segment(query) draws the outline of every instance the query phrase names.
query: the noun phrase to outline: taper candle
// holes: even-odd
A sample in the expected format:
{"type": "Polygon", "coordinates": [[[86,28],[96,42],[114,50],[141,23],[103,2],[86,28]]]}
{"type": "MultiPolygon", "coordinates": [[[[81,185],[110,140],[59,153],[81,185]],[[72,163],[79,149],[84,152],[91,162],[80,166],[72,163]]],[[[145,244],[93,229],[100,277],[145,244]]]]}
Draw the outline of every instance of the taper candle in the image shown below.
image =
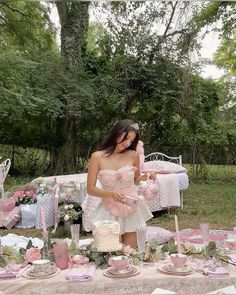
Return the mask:
{"type": "Polygon", "coordinates": [[[41,204],[40,209],[41,224],[42,228],[44,237],[45,236],[49,235],[48,234],[47,228],[46,225],[44,210],[43,206],[41,204]]]}
{"type": "Polygon", "coordinates": [[[177,250],[178,254],[181,254],[182,253],[181,249],[180,238],[179,232],[179,228],[177,216],[175,213],[175,222],[176,236],[177,250]]]}

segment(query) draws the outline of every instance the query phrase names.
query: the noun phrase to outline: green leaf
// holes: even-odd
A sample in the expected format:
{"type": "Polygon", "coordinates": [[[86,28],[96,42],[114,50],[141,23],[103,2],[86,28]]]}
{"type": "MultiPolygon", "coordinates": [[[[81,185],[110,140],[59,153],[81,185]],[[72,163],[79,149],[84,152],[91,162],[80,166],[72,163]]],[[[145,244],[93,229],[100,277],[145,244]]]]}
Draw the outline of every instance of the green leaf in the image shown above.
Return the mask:
{"type": "Polygon", "coordinates": [[[26,247],[26,249],[29,249],[33,247],[32,240],[30,238],[26,247]]]}

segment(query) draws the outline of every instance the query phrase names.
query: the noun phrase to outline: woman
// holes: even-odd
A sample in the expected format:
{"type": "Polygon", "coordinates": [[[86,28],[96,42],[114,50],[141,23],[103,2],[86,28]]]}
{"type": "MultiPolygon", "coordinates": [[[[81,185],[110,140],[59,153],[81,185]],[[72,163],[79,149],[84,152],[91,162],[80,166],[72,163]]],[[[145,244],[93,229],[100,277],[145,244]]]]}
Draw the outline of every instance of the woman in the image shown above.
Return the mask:
{"type": "Polygon", "coordinates": [[[133,248],[137,247],[136,229],[145,226],[147,220],[153,216],[145,203],[145,201],[138,196],[135,184],[138,185],[140,181],[149,178],[155,178],[155,176],[149,173],[141,175],[139,168],[139,156],[135,151],[139,140],[138,129],[138,125],[131,120],[126,119],[120,121],[114,125],[105,139],[100,149],[92,154],[89,165],[87,183],[87,191],[89,195],[101,198],[101,201],[95,211],[92,218],[92,222],[103,220],[114,220],[120,223],[122,241],[125,245],[129,245],[133,248]],[[97,180],[101,182],[101,188],[96,186],[97,180]],[[126,197],[132,197],[131,199],[126,197]]]}

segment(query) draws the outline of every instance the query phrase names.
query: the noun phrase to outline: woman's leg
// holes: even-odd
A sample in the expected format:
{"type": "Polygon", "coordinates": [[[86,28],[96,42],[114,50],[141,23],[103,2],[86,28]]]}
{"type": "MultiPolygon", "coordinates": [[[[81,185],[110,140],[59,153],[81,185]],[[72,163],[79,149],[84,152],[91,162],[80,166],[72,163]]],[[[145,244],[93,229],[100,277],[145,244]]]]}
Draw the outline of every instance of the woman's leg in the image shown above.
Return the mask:
{"type": "Polygon", "coordinates": [[[128,245],[133,248],[136,249],[137,247],[137,241],[136,232],[130,232],[126,233],[121,236],[122,242],[123,243],[126,245],[128,245]]]}

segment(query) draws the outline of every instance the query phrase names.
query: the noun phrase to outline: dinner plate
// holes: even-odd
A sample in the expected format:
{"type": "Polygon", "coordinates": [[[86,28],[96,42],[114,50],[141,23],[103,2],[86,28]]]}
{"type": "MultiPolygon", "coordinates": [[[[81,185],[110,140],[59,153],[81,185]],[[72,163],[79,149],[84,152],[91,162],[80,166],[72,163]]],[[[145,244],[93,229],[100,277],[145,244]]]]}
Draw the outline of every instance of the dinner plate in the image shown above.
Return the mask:
{"type": "Polygon", "coordinates": [[[137,271],[136,267],[132,266],[128,266],[127,268],[120,270],[119,270],[114,267],[112,267],[108,269],[109,273],[113,274],[114,275],[125,275],[133,273],[137,271]]]}
{"type": "Polygon", "coordinates": [[[183,276],[191,274],[194,272],[193,268],[189,266],[186,266],[182,268],[176,268],[172,265],[174,264],[166,264],[158,266],[158,270],[162,272],[167,274],[183,276]]]}
{"type": "Polygon", "coordinates": [[[38,273],[37,275],[33,272],[29,270],[24,273],[23,274],[24,277],[34,279],[40,279],[49,278],[53,276],[54,276],[60,272],[60,269],[57,268],[51,272],[47,273],[38,273]]]}
{"type": "Polygon", "coordinates": [[[112,268],[107,269],[103,274],[108,277],[115,278],[124,278],[134,276],[140,273],[136,267],[133,266],[131,267],[132,271],[125,273],[119,273],[119,272],[115,274],[116,273],[111,273],[110,270],[112,268]]]}

